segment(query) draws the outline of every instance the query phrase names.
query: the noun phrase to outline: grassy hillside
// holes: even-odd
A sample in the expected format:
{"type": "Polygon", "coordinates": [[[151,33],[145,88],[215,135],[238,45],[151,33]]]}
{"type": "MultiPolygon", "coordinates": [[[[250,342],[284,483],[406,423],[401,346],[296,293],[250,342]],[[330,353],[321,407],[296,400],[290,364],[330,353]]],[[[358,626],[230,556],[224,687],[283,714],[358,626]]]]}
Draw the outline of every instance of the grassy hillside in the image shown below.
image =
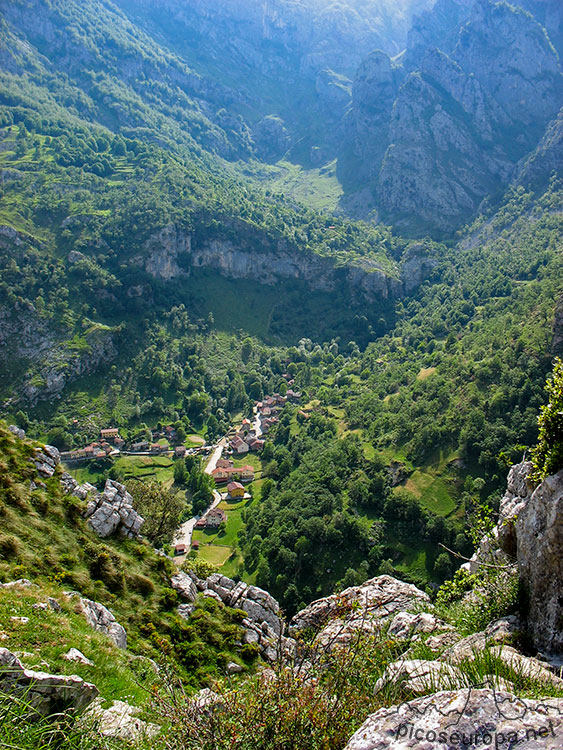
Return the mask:
{"type": "Polygon", "coordinates": [[[29,577],[39,587],[31,589],[0,589],[0,629],[5,635],[2,646],[29,653],[23,661],[30,666],[44,661],[52,671],[77,674],[97,684],[105,699],[129,699],[140,705],[148,699],[147,687],[157,679],[147,659],[170,667],[190,685],[196,687],[223,672],[227,662],[233,660],[245,663],[235,645],[242,633],[239,624],[243,613],[218,606],[214,601],[203,601],[189,624],[176,615],[177,595],[170,587],[169,578],[176,569],[172,561],[156,553],[147,541],[126,541],[119,538],[99,539],[81,517],[83,503],[73,496],[63,494],[60,483],[60,470],[32,492],[29,481],[38,481],[37,472],[29,460],[35,450],[32,442],[18,440],[0,421],[0,582],[29,577]],[[73,601],[64,595],[68,589],[108,606],[127,631],[128,652],[121,652],[105,637],[91,630],[73,601]],[[64,661],[61,656],[72,647],[77,648],[94,661],[94,668],[64,661]],[[45,600],[51,595],[61,603],[62,613],[32,610],[33,603],[45,600]],[[25,625],[13,620],[13,616],[30,618],[25,625]]]}

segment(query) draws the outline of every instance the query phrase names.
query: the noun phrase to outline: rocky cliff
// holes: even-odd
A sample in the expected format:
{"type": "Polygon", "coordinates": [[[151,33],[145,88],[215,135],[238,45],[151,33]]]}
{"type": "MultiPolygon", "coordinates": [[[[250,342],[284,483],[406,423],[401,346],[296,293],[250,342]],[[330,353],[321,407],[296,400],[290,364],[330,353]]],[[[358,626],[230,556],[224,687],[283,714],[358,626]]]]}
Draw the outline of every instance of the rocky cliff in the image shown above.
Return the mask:
{"type": "Polygon", "coordinates": [[[496,561],[501,564],[515,558],[527,600],[526,624],[529,637],[536,648],[546,654],[559,658],[563,655],[563,598],[562,594],[563,574],[563,471],[548,477],[537,486],[531,480],[532,464],[527,461],[512,467],[508,476],[507,490],[501,501],[499,512],[499,521],[492,539],[485,539],[469,565],[471,571],[477,571],[481,565],[496,561]]]}
{"type": "Polygon", "coordinates": [[[194,268],[204,268],[213,270],[230,279],[252,279],[259,284],[274,285],[281,280],[297,280],[303,282],[313,291],[333,292],[337,289],[344,290],[355,304],[375,304],[403,293],[403,282],[392,276],[376,261],[368,258],[352,260],[341,266],[335,258],[321,256],[305,251],[283,240],[271,241],[263,235],[249,236],[247,228],[237,236],[236,227],[225,227],[225,232],[215,237],[196,237],[175,225],[168,225],[151,236],[145,245],[143,253],[134,257],[130,262],[144,268],[147,273],[155,278],[166,280],[189,275],[194,268]]]}
{"type": "Polygon", "coordinates": [[[383,301],[411,293],[427,278],[438,263],[437,251],[430,243],[413,242],[408,246],[399,266],[385,266],[372,258],[355,258],[342,264],[338,258],[314,254],[284,240],[272,241],[263,234],[250,235],[247,226],[238,231],[236,226],[226,226],[215,236],[203,237],[192,234],[178,226],[170,224],[155,232],[146,242],[141,253],[133,257],[129,262],[142,268],[153,278],[165,281],[189,276],[195,268],[209,269],[231,279],[251,279],[262,285],[274,285],[281,281],[293,280],[303,282],[312,291],[328,292],[343,291],[354,305],[378,305],[383,301]]]}
{"type": "Polygon", "coordinates": [[[563,102],[563,79],[559,58],[544,27],[523,9],[488,0],[457,2],[445,0],[413,23],[406,56],[393,66],[383,55],[369,57],[357,73],[349,122],[348,152],[341,157],[343,173],[351,150],[356,160],[364,163],[359,175],[371,184],[376,203],[387,220],[411,230],[452,230],[477,211],[482,200],[504,188],[517,172],[519,160],[531,153],[529,171],[544,178],[546,170],[558,167],[554,153],[558,139],[558,119],[551,125],[535,156],[533,152],[563,102]]]}
{"type": "Polygon", "coordinates": [[[99,367],[112,361],[117,355],[117,334],[115,330],[102,326],[93,326],[79,340],[69,340],[69,332],[42,318],[31,305],[18,303],[12,308],[0,306],[0,374],[11,372],[8,382],[21,381],[19,393],[22,400],[34,407],[39,401],[60,398],[65,386],[80,377],[95,372],[99,367]]]}

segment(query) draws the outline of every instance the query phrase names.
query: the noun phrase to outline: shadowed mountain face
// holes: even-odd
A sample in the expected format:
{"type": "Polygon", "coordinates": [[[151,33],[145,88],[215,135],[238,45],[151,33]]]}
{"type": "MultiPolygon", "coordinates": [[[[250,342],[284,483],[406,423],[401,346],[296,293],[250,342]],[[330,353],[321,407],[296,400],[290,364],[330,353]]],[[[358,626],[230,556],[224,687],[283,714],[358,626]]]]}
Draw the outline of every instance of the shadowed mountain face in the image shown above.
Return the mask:
{"type": "MultiPolygon", "coordinates": [[[[399,64],[381,53],[371,55],[358,70],[353,89],[353,103],[348,118],[348,143],[341,157],[341,174],[360,176],[359,186],[370,184],[375,204],[387,219],[409,231],[450,231],[476,212],[483,198],[494,196],[512,179],[517,162],[534,149],[563,103],[563,80],[559,58],[545,28],[523,9],[488,1],[440,0],[433,9],[415,20],[409,36],[408,49],[399,64]]],[[[557,37],[559,23],[551,22],[557,37]]],[[[546,12],[541,17],[555,18],[546,12]]]]}

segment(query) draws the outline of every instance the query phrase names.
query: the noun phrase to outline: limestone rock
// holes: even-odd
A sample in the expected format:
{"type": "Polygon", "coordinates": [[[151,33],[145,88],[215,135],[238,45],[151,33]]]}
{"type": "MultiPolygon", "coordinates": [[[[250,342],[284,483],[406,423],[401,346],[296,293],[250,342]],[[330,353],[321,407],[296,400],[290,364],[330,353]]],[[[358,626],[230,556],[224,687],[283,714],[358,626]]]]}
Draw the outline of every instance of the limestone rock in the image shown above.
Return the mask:
{"type": "Polygon", "coordinates": [[[40,475],[49,478],[53,476],[57,467],[60,462],[60,453],[54,446],[44,445],[41,449],[36,451],[33,462],[37,470],[40,475]]]}
{"type": "Polygon", "coordinates": [[[182,604],[178,606],[177,612],[180,617],[187,620],[195,610],[195,604],[182,604]]]}
{"type": "Polygon", "coordinates": [[[379,51],[367,58],[358,69],[352,107],[347,118],[347,139],[339,160],[339,171],[359,175],[361,186],[368,185],[375,193],[375,207],[393,222],[417,229],[451,230],[477,211],[483,198],[508,185],[519,168],[519,181],[534,185],[546,180],[561,163],[562,128],[560,118],[563,84],[559,59],[544,28],[558,29],[558,22],[548,24],[544,1],[522,0],[512,5],[485,0],[437,0],[434,9],[416,20],[410,33],[409,44],[402,66],[394,64],[379,51]],[[536,15],[536,20],[515,5],[525,6],[536,15]],[[348,163],[352,151],[356,160],[348,163]]]}
{"type": "Polygon", "coordinates": [[[344,618],[336,618],[330,621],[315,637],[315,646],[319,647],[328,652],[339,647],[344,647],[358,639],[361,635],[378,634],[381,629],[381,622],[375,617],[363,614],[357,617],[351,616],[344,618]]]}
{"type": "Polygon", "coordinates": [[[316,600],[295,615],[290,624],[290,632],[295,633],[306,628],[319,629],[337,616],[343,619],[351,617],[355,620],[364,619],[374,621],[385,620],[399,612],[430,604],[429,596],[413,585],[398,580],[390,576],[384,575],[369,580],[359,586],[351,587],[338,594],[316,600]]]}
{"type": "Polygon", "coordinates": [[[375,692],[392,687],[397,688],[416,695],[450,689],[455,689],[466,686],[467,681],[459,669],[443,662],[415,659],[411,660],[400,660],[389,665],[382,676],[376,683],[375,692]]]}
{"type": "Polygon", "coordinates": [[[120,648],[127,649],[127,637],[125,629],[116,620],[113,614],[104,605],[85,598],[80,598],[80,604],[81,608],[89,625],[96,630],[105,634],[120,648]]]}
{"type": "Polygon", "coordinates": [[[64,472],[60,479],[64,492],[67,494],[71,494],[82,500],[86,500],[90,493],[97,493],[96,487],[87,482],[81,485],[68,473],[64,472]]]}
{"type": "Polygon", "coordinates": [[[189,602],[194,602],[198,593],[196,586],[190,576],[180,570],[170,580],[172,588],[178,592],[182,598],[189,602]]]}
{"type": "Polygon", "coordinates": [[[92,666],[95,664],[90,660],[81,652],[75,648],[71,648],[68,652],[63,655],[62,658],[68,661],[72,661],[80,663],[86,665],[92,666]]]}
{"type": "Polygon", "coordinates": [[[267,161],[279,159],[288,149],[290,141],[290,136],[284,122],[279,116],[273,115],[267,115],[258,122],[254,128],[252,134],[255,145],[261,158],[267,161]]]}
{"type": "Polygon", "coordinates": [[[388,630],[388,634],[398,639],[404,639],[412,637],[415,633],[432,633],[438,631],[454,630],[451,626],[440,620],[432,614],[425,612],[418,613],[404,612],[399,612],[393,619],[388,630]]]}
{"type": "Polygon", "coordinates": [[[191,698],[191,705],[198,710],[209,710],[221,704],[222,700],[220,695],[208,688],[203,688],[191,698]]]}
{"type": "Polygon", "coordinates": [[[428,747],[443,750],[461,747],[495,746],[495,740],[498,747],[517,747],[523,750],[557,750],[563,746],[563,699],[544,699],[540,701],[519,699],[510,693],[491,689],[462,689],[455,691],[446,691],[416,699],[400,705],[381,709],[368,718],[347,744],[345,750],[416,750],[428,747]],[[463,739],[472,735],[471,744],[463,739]]]}
{"type": "Polygon", "coordinates": [[[22,429],[14,425],[9,425],[8,430],[21,440],[25,440],[25,431],[22,429]]]}
{"type": "Polygon", "coordinates": [[[490,623],[485,630],[470,635],[462,639],[458,639],[451,647],[442,654],[443,659],[455,664],[463,660],[470,660],[474,658],[474,654],[481,652],[491,646],[511,644],[521,633],[522,626],[517,616],[509,616],[490,623]]]}
{"type": "Polygon", "coordinates": [[[267,592],[255,586],[249,586],[242,582],[236,583],[230,579],[219,574],[213,574],[206,579],[206,589],[215,592],[227,606],[241,609],[247,613],[249,620],[257,624],[266,623],[278,637],[282,631],[282,622],[280,618],[280,610],[279,603],[267,592]]]}
{"type": "Polygon", "coordinates": [[[563,600],[561,589],[563,578],[563,470],[556,474],[548,477],[538,486],[519,512],[515,524],[518,568],[528,596],[528,631],[537,649],[550,653],[563,654],[563,600]]]}
{"type": "Polygon", "coordinates": [[[44,716],[70,709],[81,710],[91,703],[98,694],[96,686],[86,682],[76,675],[67,676],[50,674],[26,669],[12,652],[0,647],[0,690],[9,694],[24,696],[31,709],[44,716]]]}
{"type": "Polygon", "coordinates": [[[229,662],[226,667],[226,672],[228,675],[235,674],[239,673],[243,671],[243,667],[240,665],[234,662],[229,662]]]}
{"type": "Polygon", "coordinates": [[[128,493],[124,485],[112,480],[107,479],[103,493],[96,495],[88,504],[85,514],[89,524],[100,537],[105,538],[110,536],[117,532],[128,538],[137,538],[144,520],[134,509],[132,496],[128,493]]]}
{"type": "Polygon", "coordinates": [[[17,579],[17,580],[5,583],[4,584],[0,583],[0,589],[9,589],[17,587],[28,587],[35,586],[27,579],[17,579]]]}
{"type": "MultiPolygon", "coordinates": [[[[240,609],[245,612],[246,616],[241,624],[244,629],[243,641],[247,644],[257,644],[263,657],[271,662],[284,655],[289,656],[295,652],[295,641],[284,636],[284,624],[280,616],[279,603],[267,592],[258,587],[235,581],[218,573],[213,574],[203,581],[191,573],[186,576],[204,596],[209,596],[230,607],[240,609]]],[[[177,613],[184,617],[191,614],[186,605],[181,605],[177,613]]]]}
{"type": "Polygon", "coordinates": [[[104,737],[110,737],[133,742],[154,737],[161,730],[157,725],[145,722],[137,717],[140,709],[122,701],[114,701],[109,708],[103,709],[101,700],[96,700],[87,712],[88,717],[93,719],[96,730],[104,737]]]}
{"type": "Polygon", "coordinates": [[[436,635],[432,635],[425,640],[425,646],[435,653],[441,653],[446,649],[452,646],[461,639],[458,632],[452,629],[436,635]]]}

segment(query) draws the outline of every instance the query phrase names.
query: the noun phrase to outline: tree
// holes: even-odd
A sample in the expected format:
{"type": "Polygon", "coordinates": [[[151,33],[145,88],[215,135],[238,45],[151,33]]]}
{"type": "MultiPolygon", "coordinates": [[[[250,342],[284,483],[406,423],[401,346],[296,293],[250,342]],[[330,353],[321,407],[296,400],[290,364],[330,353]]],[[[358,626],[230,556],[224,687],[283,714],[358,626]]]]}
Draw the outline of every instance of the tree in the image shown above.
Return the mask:
{"type": "Polygon", "coordinates": [[[186,467],[185,461],[180,459],[174,462],[174,483],[181,485],[185,484],[188,474],[186,467]]]}
{"type": "Polygon", "coordinates": [[[156,546],[160,546],[165,543],[171,541],[175,530],[177,529],[186,506],[185,499],[181,493],[174,493],[166,489],[159,483],[155,481],[149,482],[132,481],[127,484],[127,488],[134,500],[134,507],[146,521],[140,531],[156,546]]]}
{"type": "Polygon", "coordinates": [[[539,481],[563,468],[563,361],[557,357],[554,366],[552,376],[547,382],[545,389],[549,398],[548,404],[541,407],[540,414],[538,418],[539,435],[537,445],[532,449],[533,478],[539,481]]]}
{"type": "Polygon", "coordinates": [[[270,568],[267,561],[263,556],[259,560],[256,572],[256,581],[257,585],[263,588],[267,588],[269,584],[270,580],[270,568]]]}

